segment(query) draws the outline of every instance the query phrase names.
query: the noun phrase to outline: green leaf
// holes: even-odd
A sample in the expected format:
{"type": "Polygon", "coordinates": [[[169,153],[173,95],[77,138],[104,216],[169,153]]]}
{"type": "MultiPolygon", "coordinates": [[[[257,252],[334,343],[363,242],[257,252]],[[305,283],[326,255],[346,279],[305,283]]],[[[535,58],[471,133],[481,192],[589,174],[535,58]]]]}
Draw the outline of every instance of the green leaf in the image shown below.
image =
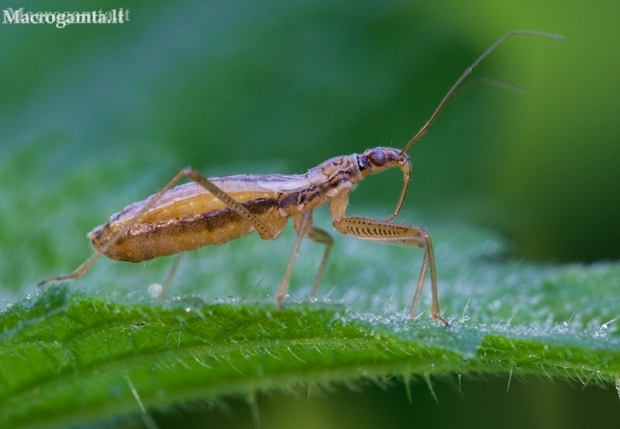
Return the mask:
{"type": "MultiPolygon", "coordinates": [[[[266,294],[227,292],[234,297],[212,302],[202,296],[226,296],[207,280],[185,288],[191,290],[162,303],[151,299],[144,293],[100,297],[74,291],[75,284],[51,287],[43,294],[22,299],[1,315],[2,333],[0,343],[0,425],[4,427],[56,426],[140,412],[142,406],[149,408],[199,400],[215,400],[229,394],[251,395],[255,392],[360,379],[399,376],[405,379],[451,373],[530,375],[577,379],[584,383],[613,383],[620,378],[620,340],[615,313],[620,304],[620,267],[616,264],[558,266],[529,264],[502,259],[500,242],[488,233],[465,226],[436,225],[436,242],[443,313],[452,325],[447,329],[424,314],[414,320],[406,320],[406,309],[417,267],[410,259],[415,250],[364,243],[344,238],[326,281],[319,302],[312,302],[295,293],[282,312],[266,297],[274,285],[253,284],[266,294]]],[[[244,240],[242,251],[265,271],[272,271],[259,240],[244,240]]],[[[296,278],[311,273],[302,260],[296,278]]],[[[240,263],[234,270],[251,272],[252,266],[240,263]]]]}
{"type": "MultiPolygon", "coordinates": [[[[426,227],[436,246],[442,311],[452,324],[448,329],[428,319],[429,291],[425,291],[417,320],[405,320],[421,260],[420,250],[366,243],[339,237],[317,302],[305,298],[320,258],[320,245],[303,245],[285,311],[277,310],[272,300],[294,240],[290,229],[272,243],[252,237],[185,255],[167,300],[152,300],[147,285],[165,279],[170,263],[165,259],[134,265],[100,260],[80,281],[36,292],[34,286],[41,278],[70,272],[92,253],[85,234],[117,210],[158,190],[177,171],[189,163],[210,176],[243,173],[298,173],[329,157],[383,145],[401,146],[425,120],[461,71],[505,30],[523,26],[522,16],[540,17],[541,6],[475,7],[480,26],[464,25],[463,14],[472,14],[472,4],[427,5],[396,1],[364,6],[318,2],[258,6],[246,1],[242,6],[197,2],[178,7],[143,1],[130,6],[134,20],[127,26],[75,26],[61,30],[46,25],[4,26],[2,74],[7,93],[0,100],[0,296],[9,308],[0,314],[0,427],[62,426],[141,413],[141,405],[158,410],[196,400],[217,401],[223,396],[299,386],[310,391],[323,383],[389,377],[433,379],[437,374],[538,375],[577,380],[584,385],[618,383],[618,316],[620,284],[619,264],[573,265],[534,264],[508,259],[504,242],[492,233],[456,223],[454,219],[487,219],[513,233],[528,254],[546,258],[599,258],[617,254],[617,183],[615,67],[609,55],[592,82],[592,64],[600,63],[600,46],[613,46],[616,38],[598,31],[614,27],[595,20],[585,25],[583,10],[572,8],[574,21],[548,7],[544,26],[532,20],[526,27],[565,34],[568,41],[560,46],[536,39],[508,43],[475,73],[526,87],[523,97],[487,89],[472,91],[448,108],[426,138],[410,152],[415,168],[408,205],[452,219],[446,224],[404,209],[398,221],[426,227]]],[[[367,180],[352,197],[352,213],[380,218],[389,214],[398,195],[400,176],[387,174],[367,180]]],[[[566,407],[545,399],[541,406],[564,415],[566,407]]],[[[329,230],[330,218],[319,212],[315,223],[329,230]]],[[[31,11],[48,10],[42,2],[32,2],[31,11]]],[[[69,1],[67,11],[91,7],[69,1]]],[[[105,1],[96,8],[114,8],[120,5],[105,1]]],[[[613,20],[618,15],[607,11],[598,15],[613,20]]]]}

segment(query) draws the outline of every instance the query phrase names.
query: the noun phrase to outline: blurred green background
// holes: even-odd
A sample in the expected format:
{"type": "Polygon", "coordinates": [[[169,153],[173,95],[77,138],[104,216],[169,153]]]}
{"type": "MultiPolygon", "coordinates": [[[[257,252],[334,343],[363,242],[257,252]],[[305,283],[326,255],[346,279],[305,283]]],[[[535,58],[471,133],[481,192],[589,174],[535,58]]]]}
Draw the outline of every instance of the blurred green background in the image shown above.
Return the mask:
{"type": "MultiPolygon", "coordinates": [[[[524,87],[524,94],[481,86],[467,92],[444,112],[427,136],[410,151],[414,168],[407,206],[433,218],[474,223],[499,230],[514,242],[515,257],[554,262],[613,260],[620,258],[620,150],[618,146],[620,99],[620,1],[587,2],[550,0],[441,2],[300,0],[255,2],[55,1],[52,11],[130,9],[130,21],[122,25],[77,25],[59,29],[49,25],[0,25],[0,214],[0,255],[4,260],[2,282],[20,287],[41,277],[28,271],[28,263],[10,260],[15,249],[55,258],[52,231],[58,218],[50,221],[45,195],[96,166],[97,173],[87,182],[71,183],[72,203],[65,204],[64,218],[80,222],[80,206],[101,205],[103,220],[132,200],[124,200],[114,207],[101,204],[99,185],[108,195],[116,189],[139,199],[188,164],[211,176],[244,173],[300,173],[332,156],[358,152],[373,146],[402,146],[426,120],[455,79],[486,48],[509,29],[532,29],[565,35],[565,42],[522,36],[511,39],[484,62],[474,74],[524,87]],[[46,247],[35,237],[47,235],[46,247]]],[[[509,394],[504,380],[470,382],[461,395],[450,383],[438,382],[436,404],[423,382],[413,387],[414,400],[409,404],[401,382],[386,390],[366,386],[361,393],[327,393],[320,400],[293,399],[281,394],[258,400],[269,427],[286,427],[313,422],[322,427],[342,427],[353,421],[357,427],[455,427],[583,427],[586,416],[599,427],[617,427],[619,403],[615,391],[513,380],[509,394]]],[[[363,213],[365,207],[383,207],[387,216],[392,210],[402,183],[397,171],[368,179],[353,196],[351,212],[363,213]]],[[[242,427],[252,424],[248,406],[233,400],[231,417],[222,412],[157,414],[163,428],[181,418],[201,424],[211,419],[242,427]]],[[[50,10],[49,2],[2,3],[2,9],[50,10]]],[[[84,232],[95,226],[85,221],[84,232]]]]}

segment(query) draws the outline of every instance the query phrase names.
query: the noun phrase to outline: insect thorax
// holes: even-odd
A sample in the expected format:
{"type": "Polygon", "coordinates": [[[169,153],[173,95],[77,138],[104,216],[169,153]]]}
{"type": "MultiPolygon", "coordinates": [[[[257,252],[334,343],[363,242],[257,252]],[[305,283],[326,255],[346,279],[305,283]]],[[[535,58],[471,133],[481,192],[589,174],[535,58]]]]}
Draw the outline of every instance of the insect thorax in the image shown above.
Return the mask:
{"type": "Polygon", "coordinates": [[[357,162],[357,155],[349,155],[336,157],[330,159],[309,170],[306,174],[308,181],[308,185],[305,189],[282,193],[279,201],[279,205],[281,213],[285,212],[290,215],[305,209],[313,209],[325,203],[345,189],[349,190],[355,186],[362,178],[357,162]]]}

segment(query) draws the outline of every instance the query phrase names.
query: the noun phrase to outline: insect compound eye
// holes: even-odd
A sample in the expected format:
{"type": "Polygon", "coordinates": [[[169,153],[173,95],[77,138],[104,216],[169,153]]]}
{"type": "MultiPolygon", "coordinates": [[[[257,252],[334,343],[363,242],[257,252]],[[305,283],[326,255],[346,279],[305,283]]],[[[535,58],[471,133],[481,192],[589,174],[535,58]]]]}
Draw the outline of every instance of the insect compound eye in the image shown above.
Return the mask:
{"type": "Polygon", "coordinates": [[[380,150],[377,149],[373,150],[367,155],[369,160],[375,165],[377,166],[381,166],[385,165],[386,161],[387,161],[385,153],[380,150]]]}

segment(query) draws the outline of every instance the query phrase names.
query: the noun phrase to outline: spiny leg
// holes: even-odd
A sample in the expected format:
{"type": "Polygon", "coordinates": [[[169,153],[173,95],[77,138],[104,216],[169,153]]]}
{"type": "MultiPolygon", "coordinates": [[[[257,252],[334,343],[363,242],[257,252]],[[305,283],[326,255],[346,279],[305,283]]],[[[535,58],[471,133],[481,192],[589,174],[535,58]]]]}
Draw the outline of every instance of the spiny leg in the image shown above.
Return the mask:
{"type": "Polygon", "coordinates": [[[134,218],[128,222],[93,255],[75,270],[72,274],[48,278],[38,283],[37,287],[41,287],[48,283],[61,281],[76,280],[86,273],[91,266],[112,246],[136,224],[144,214],[156,204],[166,191],[172,188],[182,178],[186,177],[198,183],[223,202],[252,225],[263,239],[271,239],[277,234],[270,229],[262,220],[250,212],[243,204],[239,203],[205,177],[200,172],[190,167],[188,167],[178,172],[159,192],[149,198],[142,209],[138,212],[134,218]]]}
{"type": "Polygon", "coordinates": [[[423,248],[425,253],[409,316],[411,319],[415,315],[426,275],[427,268],[430,268],[432,292],[432,300],[431,317],[442,322],[449,327],[448,322],[440,316],[440,310],[438,298],[436,272],[434,254],[431,238],[425,230],[416,227],[360,217],[344,217],[333,222],[335,229],[344,234],[353,236],[358,238],[377,242],[401,244],[423,248]]]}

